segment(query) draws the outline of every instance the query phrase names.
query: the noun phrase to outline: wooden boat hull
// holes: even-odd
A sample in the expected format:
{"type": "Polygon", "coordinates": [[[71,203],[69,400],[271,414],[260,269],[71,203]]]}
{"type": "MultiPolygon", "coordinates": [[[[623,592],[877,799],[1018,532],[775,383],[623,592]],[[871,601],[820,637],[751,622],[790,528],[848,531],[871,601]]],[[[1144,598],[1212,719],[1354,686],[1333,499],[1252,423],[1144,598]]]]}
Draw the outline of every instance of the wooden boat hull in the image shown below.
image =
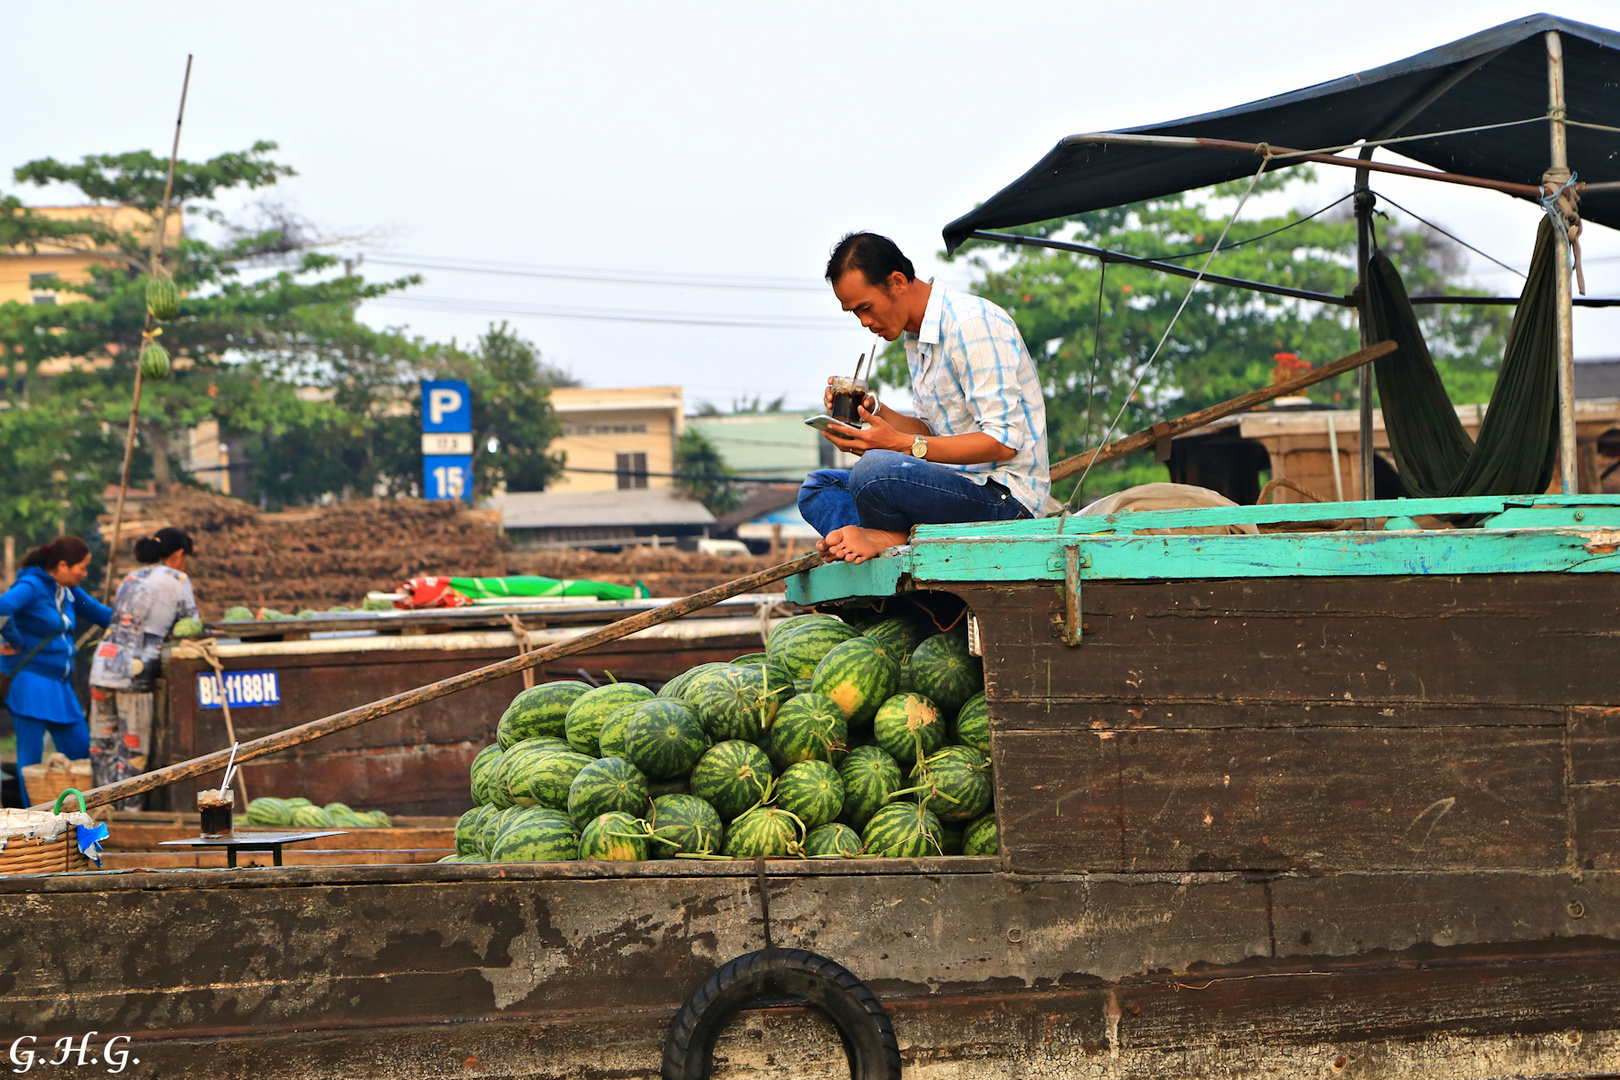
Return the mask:
{"type": "MultiPolygon", "coordinates": [[[[795,600],[895,606],[927,590],[965,600],[984,653],[1002,850],[996,859],[773,861],[766,868],[772,940],[838,960],[880,996],[893,1019],[908,1077],[1463,1077],[1467,1079],[1620,1075],[1620,732],[1608,625],[1620,604],[1620,578],[1609,572],[1620,533],[1554,530],[1443,535],[1039,537],[918,539],[907,558],[813,571],[795,600]],[[1430,573],[1389,572],[1428,558],[1430,573]]],[[[0,995],[4,1029],[129,1034],[165,1077],[653,1077],[675,1011],[720,964],[765,945],[764,911],[752,864],[667,862],[317,867],[0,880],[0,995]]],[[[839,1042],[815,1013],[788,1005],[747,1012],[720,1042],[726,1074],[845,1075],[839,1042]]]]}
{"type": "MultiPolygon", "coordinates": [[[[1620,876],[1516,873],[1015,875],[989,859],[772,864],[768,883],[774,940],[840,959],[884,999],[899,1037],[907,1076],[1595,1076],[1613,1072],[1620,1055],[1620,876]]],[[[667,864],[620,867],[589,864],[317,868],[0,881],[0,909],[31,914],[0,929],[0,1026],[47,1040],[90,1032],[131,1034],[140,1077],[656,1077],[664,1036],[677,1006],[723,961],[763,945],[761,912],[751,866],[667,864]]],[[[800,1009],[746,1014],[719,1047],[734,1074],[846,1075],[836,1039],[800,1009]]]]}

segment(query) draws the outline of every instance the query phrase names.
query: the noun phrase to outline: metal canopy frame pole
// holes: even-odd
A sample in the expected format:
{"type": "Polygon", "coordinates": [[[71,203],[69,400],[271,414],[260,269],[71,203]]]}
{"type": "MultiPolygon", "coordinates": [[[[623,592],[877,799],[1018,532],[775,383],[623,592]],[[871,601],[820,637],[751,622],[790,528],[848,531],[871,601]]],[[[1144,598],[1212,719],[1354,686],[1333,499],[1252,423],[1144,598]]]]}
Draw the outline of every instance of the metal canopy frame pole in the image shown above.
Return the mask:
{"type": "MultiPolygon", "coordinates": [[[[1554,228],[1554,236],[1557,265],[1555,277],[1556,287],[1559,413],[1559,457],[1562,493],[1578,494],[1578,456],[1573,369],[1572,289],[1569,240],[1564,228],[1554,228]]],[[[1552,194],[1570,179],[1567,153],[1565,83],[1560,33],[1549,30],[1545,35],[1548,69],[1551,165],[1543,177],[1544,187],[1552,194]]],[[[1561,214],[1561,208],[1555,203],[1551,213],[1561,214]]]]}

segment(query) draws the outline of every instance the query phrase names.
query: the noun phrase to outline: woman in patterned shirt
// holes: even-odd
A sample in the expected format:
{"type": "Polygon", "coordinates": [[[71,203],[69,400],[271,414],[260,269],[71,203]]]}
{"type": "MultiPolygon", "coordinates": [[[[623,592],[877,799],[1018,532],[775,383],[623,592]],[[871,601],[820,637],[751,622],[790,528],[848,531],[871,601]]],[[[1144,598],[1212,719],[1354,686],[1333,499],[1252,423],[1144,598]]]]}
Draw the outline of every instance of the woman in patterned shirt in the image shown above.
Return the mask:
{"type": "MultiPolygon", "coordinates": [[[[93,782],[99,787],[145,771],[150,749],[154,686],[162,645],[178,620],[198,615],[191,582],[184,572],[186,559],[193,549],[193,541],[184,531],[168,527],[135,542],[135,558],[144,565],[127,575],[119,585],[108,632],[97,649],[91,669],[90,752],[93,782]]],[[[119,801],[119,809],[140,809],[144,794],[119,801]]]]}

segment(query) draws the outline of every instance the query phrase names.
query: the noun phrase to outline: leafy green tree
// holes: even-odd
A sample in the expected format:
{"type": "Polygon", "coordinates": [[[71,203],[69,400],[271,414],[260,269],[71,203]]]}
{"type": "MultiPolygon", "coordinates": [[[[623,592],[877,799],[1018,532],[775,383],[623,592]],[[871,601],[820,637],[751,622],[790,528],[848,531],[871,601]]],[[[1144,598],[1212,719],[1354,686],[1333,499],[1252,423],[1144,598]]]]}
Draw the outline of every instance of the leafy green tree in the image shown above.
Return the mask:
{"type": "MultiPolygon", "coordinates": [[[[395,331],[376,331],[354,318],[357,304],[416,282],[416,277],[375,284],[357,276],[332,276],[336,261],[316,250],[323,241],[297,219],[271,206],[260,221],[231,222],[212,203],[221,193],[270,187],[294,171],[270,158],[276,144],[260,141],[246,151],[176,165],[174,202],[181,214],[216,225],[219,237],[188,236],[165,253],[166,269],[183,291],[179,317],[163,325],[163,342],[177,359],[172,379],[143,386],[139,431],[146,454],[131,478],[168,484],[173,478],[173,436],[205,419],[217,419],[224,431],[253,433],[261,440],[321,432],[303,451],[342,450],[295,469],[269,469],[268,492],[291,497],[293,485],[322,479],[330,484],[313,492],[355,490],[370,494],[390,456],[368,428],[401,400],[399,387],[439,349],[395,331]],[[297,386],[329,388],[326,395],[298,395],[297,386]]],[[[90,416],[122,435],[144,325],[146,280],[152,273],[148,243],[160,215],[167,161],[145,152],[88,156],[76,165],[43,158],[15,170],[18,182],[73,186],[86,200],[134,207],[146,216],[148,228],[115,233],[95,221],[63,222],[28,212],[14,196],[0,205],[0,238],[18,249],[47,242],[93,250],[99,259],[88,282],[54,282],[52,287],[77,298],[58,305],[0,304],[0,350],[29,374],[9,379],[0,405],[43,409],[46,396],[66,396],[74,407],[52,407],[37,415],[63,421],[55,436],[34,432],[71,450],[70,475],[97,478],[96,492],[117,477],[123,439],[80,440],[68,418],[90,416]],[[41,363],[63,357],[80,358],[67,372],[44,380],[37,372],[41,363]]],[[[20,452],[11,434],[0,428],[0,451],[20,452]]]]}
{"type": "Polygon", "coordinates": [[[697,429],[687,428],[678,439],[675,457],[675,487],[685,495],[701,503],[714,515],[724,515],[741,504],[743,495],[732,478],[733,472],[713,443],[697,429]]]}
{"type": "MultiPolygon", "coordinates": [[[[1116,263],[1103,269],[1093,257],[1039,248],[1014,248],[974,241],[959,252],[977,274],[974,291],[1010,311],[1035,357],[1045,392],[1051,460],[1055,461],[1101,443],[1128,393],[1131,397],[1111,439],[1268,384],[1277,352],[1294,353],[1317,367],[1359,347],[1354,312],[1347,308],[1266,295],[1200,282],[1152,366],[1132,393],[1132,385],[1192,285],[1190,280],[1116,263]]],[[[1238,219],[1208,271],[1216,274],[1344,297],[1355,287],[1355,226],[1347,205],[1312,219],[1299,212],[1238,219]]],[[[1198,268],[1224,226],[1232,199],[1248,185],[1246,181],[1015,230],[1198,268]]],[[[1432,352],[1456,404],[1488,399],[1511,316],[1509,308],[1446,306],[1419,308],[1432,352]]],[[[1462,262],[1454,245],[1427,232],[1379,221],[1379,239],[1403,275],[1411,293],[1468,291],[1458,282],[1462,262]]],[[[1139,456],[1093,470],[1086,484],[1088,497],[1166,475],[1164,469],[1139,456]]],[[[1349,374],[1310,389],[1314,400],[1356,406],[1356,378],[1349,374]]],[[[892,387],[907,385],[903,350],[892,344],[884,355],[881,380],[892,387]]],[[[1283,191],[1300,176],[1273,174],[1262,179],[1256,193],[1283,191]]],[[[1053,493],[1066,499],[1068,485],[1053,493]]]]}

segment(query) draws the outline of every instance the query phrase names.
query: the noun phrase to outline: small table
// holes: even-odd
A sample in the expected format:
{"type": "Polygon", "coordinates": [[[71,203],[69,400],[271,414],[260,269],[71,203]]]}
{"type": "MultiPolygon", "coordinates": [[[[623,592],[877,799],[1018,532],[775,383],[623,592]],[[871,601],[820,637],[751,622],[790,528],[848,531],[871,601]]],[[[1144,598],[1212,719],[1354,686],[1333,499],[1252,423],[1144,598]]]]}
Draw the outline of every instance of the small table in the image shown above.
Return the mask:
{"type": "Polygon", "coordinates": [[[269,832],[235,833],[231,835],[213,837],[205,836],[160,842],[160,846],[219,847],[226,848],[228,868],[237,868],[237,851],[269,851],[273,853],[273,865],[282,866],[282,848],[285,844],[344,834],[347,830],[328,831],[287,833],[269,832]]]}

